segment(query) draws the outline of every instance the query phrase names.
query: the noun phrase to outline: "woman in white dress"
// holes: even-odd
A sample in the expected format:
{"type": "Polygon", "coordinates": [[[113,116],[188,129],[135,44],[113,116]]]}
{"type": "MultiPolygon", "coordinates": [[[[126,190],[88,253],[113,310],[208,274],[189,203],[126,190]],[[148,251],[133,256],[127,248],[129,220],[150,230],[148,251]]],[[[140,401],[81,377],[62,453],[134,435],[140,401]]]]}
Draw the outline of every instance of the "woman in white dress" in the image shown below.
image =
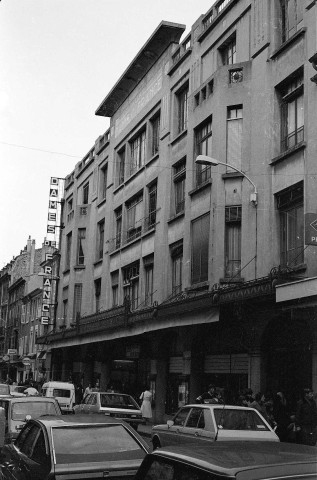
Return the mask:
{"type": "Polygon", "coordinates": [[[145,388],[145,389],[140,396],[140,400],[142,400],[141,408],[142,416],[146,421],[152,418],[152,406],[151,408],[152,395],[148,388],[145,388]]]}

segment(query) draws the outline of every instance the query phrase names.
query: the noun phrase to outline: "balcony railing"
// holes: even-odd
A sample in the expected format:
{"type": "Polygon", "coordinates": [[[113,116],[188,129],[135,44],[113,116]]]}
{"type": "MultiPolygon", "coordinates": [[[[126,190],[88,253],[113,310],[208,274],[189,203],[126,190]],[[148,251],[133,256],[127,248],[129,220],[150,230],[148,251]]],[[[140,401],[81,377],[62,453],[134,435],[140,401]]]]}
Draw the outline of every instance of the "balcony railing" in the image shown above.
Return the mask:
{"type": "Polygon", "coordinates": [[[283,152],[295,146],[304,141],[304,125],[296,130],[290,133],[283,139],[281,143],[282,143],[281,148],[283,152]]]}
{"type": "Polygon", "coordinates": [[[135,223],[135,226],[126,230],[121,232],[121,234],[117,234],[115,238],[109,240],[109,252],[111,253],[117,249],[121,248],[135,240],[140,237],[145,233],[155,228],[156,224],[157,211],[159,210],[155,210],[151,212],[150,211],[150,215],[135,223]]]}

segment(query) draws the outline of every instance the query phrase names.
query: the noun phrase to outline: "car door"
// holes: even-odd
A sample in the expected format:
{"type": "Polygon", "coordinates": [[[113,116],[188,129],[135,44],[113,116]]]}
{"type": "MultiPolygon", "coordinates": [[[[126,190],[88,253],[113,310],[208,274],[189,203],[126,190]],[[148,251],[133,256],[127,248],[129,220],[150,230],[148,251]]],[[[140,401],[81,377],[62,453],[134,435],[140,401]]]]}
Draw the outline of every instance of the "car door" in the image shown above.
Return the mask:
{"type": "Polygon", "coordinates": [[[19,462],[19,469],[24,478],[28,480],[45,480],[50,472],[51,466],[51,462],[49,454],[48,443],[45,437],[44,429],[38,424],[33,424],[20,447],[19,462]]]}
{"type": "Polygon", "coordinates": [[[91,394],[88,394],[84,399],[78,410],[76,408],[76,413],[81,413],[86,414],[84,413],[89,413],[89,401],[91,397],[91,394]]]}
{"type": "Polygon", "coordinates": [[[94,393],[92,394],[91,394],[89,402],[89,413],[99,413],[100,411],[100,400],[98,403],[98,399],[99,395],[100,394],[94,393]]]}
{"type": "Polygon", "coordinates": [[[160,439],[161,443],[161,446],[174,445],[178,444],[182,442],[184,426],[188,415],[191,409],[190,407],[182,407],[178,412],[173,419],[173,425],[170,426],[159,432],[160,439]]]}
{"type": "Polygon", "coordinates": [[[210,423],[208,420],[208,413],[210,416],[209,410],[202,407],[193,407],[190,411],[183,429],[181,443],[201,443],[205,444],[206,441],[212,441],[215,435],[210,429],[210,423]]]}

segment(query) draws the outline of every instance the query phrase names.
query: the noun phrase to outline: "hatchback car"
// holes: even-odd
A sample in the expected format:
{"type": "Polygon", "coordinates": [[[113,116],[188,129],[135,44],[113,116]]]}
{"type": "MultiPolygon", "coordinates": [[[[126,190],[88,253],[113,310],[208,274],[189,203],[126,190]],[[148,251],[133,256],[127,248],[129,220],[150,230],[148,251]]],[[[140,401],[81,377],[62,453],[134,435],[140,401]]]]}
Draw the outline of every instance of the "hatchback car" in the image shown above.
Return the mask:
{"type": "Polygon", "coordinates": [[[43,415],[62,415],[62,413],[58,403],[54,398],[32,397],[22,396],[24,397],[6,397],[0,398],[0,407],[4,408],[5,416],[5,430],[4,443],[9,443],[15,439],[27,421],[32,418],[37,418],[43,415]]]}
{"type": "Polygon", "coordinates": [[[209,445],[189,445],[155,450],[153,453],[147,455],[137,473],[135,480],[264,480],[317,480],[316,447],[293,444],[268,442],[235,442],[222,442],[215,444],[211,449],[209,445]]]}
{"type": "Polygon", "coordinates": [[[20,433],[14,444],[3,446],[0,457],[0,463],[4,478],[8,479],[27,480],[82,479],[123,478],[128,479],[133,477],[149,449],[147,445],[134,429],[124,422],[99,415],[64,415],[60,417],[42,417],[36,420],[30,420],[20,433]]]}
{"type": "Polygon", "coordinates": [[[259,412],[253,408],[215,404],[194,404],[185,406],[180,409],[172,420],[168,420],[167,424],[153,426],[151,436],[154,449],[163,446],[189,443],[195,441],[195,443],[202,443],[229,440],[250,440],[273,441],[278,442],[279,438],[267,422],[259,412]]]}
{"type": "Polygon", "coordinates": [[[136,430],[139,425],[145,423],[139,406],[135,400],[130,395],[118,393],[100,392],[93,392],[87,395],[86,395],[82,403],[74,407],[74,414],[99,413],[118,418],[120,418],[132,425],[136,430]]]}

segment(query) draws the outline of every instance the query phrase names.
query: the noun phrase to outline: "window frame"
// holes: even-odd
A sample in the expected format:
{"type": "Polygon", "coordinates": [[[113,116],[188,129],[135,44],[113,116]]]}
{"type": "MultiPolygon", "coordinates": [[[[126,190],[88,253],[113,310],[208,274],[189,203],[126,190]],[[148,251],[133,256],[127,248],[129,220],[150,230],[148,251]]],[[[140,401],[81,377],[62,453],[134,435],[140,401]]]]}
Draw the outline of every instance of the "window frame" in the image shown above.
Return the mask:
{"type": "MultiPolygon", "coordinates": [[[[195,159],[198,155],[202,155],[212,156],[212,116],[209,119],[195,129],[195,154],[194,152],[195,159]],[[208,142],[211,138],[211,144],[208,142]]],[[[196,185],[197,187],[203,184],[208,181],[211,177],[211,165],[202,165],[196,164],[196,185]]]]}
{"type": "Polygon", "coordinates": [[[242,224],[242,206],[240,205],[225,206],[225,226],[224,249],[224,274],[225,278],[241,278],[241,264],[242,246],[241,242],[242,224]],[[233,251],[238,254],[238,258],[231,258],[233,251]],[[235,268],[237,264],[239,268],[235,268]],[[237,212],[234,214],[234,209],[237,212]],[[231,245],[233,241],[234,245],[231,245]],[[236,245],[237,241],[238,245],[236,245]]]}
{"type": "Polygon", "coordinates": [[[89,202],[89,182],[87,182],[83,185],[82,190],[82,203],[83,205],[87,205],[89,202]]]}
{"type": "Polygon", "coordinates": [[[176,98],[177,110],[177,134],[181,134],[183,132],[187,130],[188,123],[189,103],[188,105],[189,95],[189,83],[187,80],[178,90],[175,94],[176,98]]]}
{"type": "Polygon", "coordinates": [[[186,157],[185,157],[173,165],[173,177],[174,199],[174,211],[175,215],[185,212],[185,200],[186,178],[186,157]]]}
{"type": "Polygon", "coordinates": [[[292,148],[304,141],[305,127],[304,94],[304,80],[302,71],[299,71],[290,78],[283,85],[280,89],[281,132],[281,152],[285,152],[291,148],[292,148]],[[294,117],[292,118],[295,129],[291,132],[289,132],[290,118],[291,113],[289,109],[292,104],[294,105],[294,117]],[[290,139],[294,139],[294,143],[291,144],[290,139]]]}
{"type": "Polygon", "coordinates": [[[86,228],[78,228],[77,237],[77,248],[76,265],[85,265],[85,258],[86,254],[85,253],[86,247],[86,243],[82,242],[87,240],[86,235],[86,228]],[[82,250],[82,255],[81,253],[82,250]]]}
{"type": "Polygon", "coordinates": [[[129,142],[130,155],[129,164],[129,176],[133,175],[144,166],[146,162],[147,152],[147,142],[146,127],[143,127],[129,142]]]}

